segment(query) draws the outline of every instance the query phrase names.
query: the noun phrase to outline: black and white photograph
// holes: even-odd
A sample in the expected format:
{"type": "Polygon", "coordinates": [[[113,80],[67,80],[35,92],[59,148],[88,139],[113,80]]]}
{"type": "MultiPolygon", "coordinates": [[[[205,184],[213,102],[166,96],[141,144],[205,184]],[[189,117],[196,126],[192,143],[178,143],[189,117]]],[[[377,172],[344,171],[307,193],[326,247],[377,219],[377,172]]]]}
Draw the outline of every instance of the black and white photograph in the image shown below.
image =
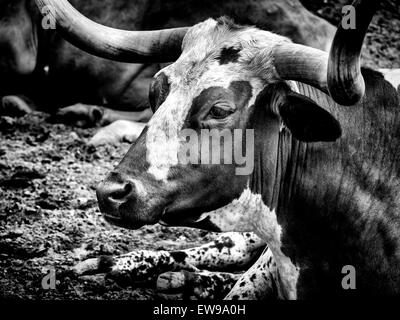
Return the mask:
{"type": "Polygon", "coordinates": [[[143,319],[173,319],[223,315],[238,319],[249,314],[251,299],[266,305],[277,300],[345,300],[400,297],[400,1],[393,0],[0,0],[0,301],[144,301],[154,303],[143,319]]]}

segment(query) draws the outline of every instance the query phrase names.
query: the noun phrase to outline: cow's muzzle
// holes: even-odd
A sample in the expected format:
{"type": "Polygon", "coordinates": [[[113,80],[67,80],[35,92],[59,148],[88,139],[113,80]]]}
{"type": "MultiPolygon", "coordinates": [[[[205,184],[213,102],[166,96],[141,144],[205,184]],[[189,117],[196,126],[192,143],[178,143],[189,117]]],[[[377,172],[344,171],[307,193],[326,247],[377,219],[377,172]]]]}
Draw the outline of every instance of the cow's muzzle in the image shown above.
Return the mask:
{"type": "Polygon", "coordinates": [[[117,226],[132,229],[136,229],[141,227],[147,223],[138,219],[134,219],[134,215],[131,214],[137,205],[138,198],[135,186],[133,183],[128,180],[123,178],[120,174],[113,172],[102,182],[101,182],[97,188],[97,196],[100,210],[103,214],[104,217],[108,222],[117,226]]]}

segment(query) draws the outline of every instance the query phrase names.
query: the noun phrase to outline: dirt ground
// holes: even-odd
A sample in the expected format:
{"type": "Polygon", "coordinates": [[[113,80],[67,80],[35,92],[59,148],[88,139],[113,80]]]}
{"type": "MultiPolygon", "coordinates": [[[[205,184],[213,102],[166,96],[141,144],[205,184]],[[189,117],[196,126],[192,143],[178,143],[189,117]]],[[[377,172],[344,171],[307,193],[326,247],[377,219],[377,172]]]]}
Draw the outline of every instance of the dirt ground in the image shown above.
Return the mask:
{"type": "MultiPolygon", "coordinates": [[[[104,255],[116,255],[139,249],[172,249],[193,247],[212,240],[216,234],[184,228],[167,228],[157,225],[133,231],[112,227],[102,219],[96,203],[95,186],[118,162],[128,149],[129,145],[97,147],[88,147],[86,143],[97,129],[81,129],[50,123],[46,114],[36,113],[17,119],[0,117],[0,298],[49,299],[155,299],[154,284],[122,286],[110,280],[104,283],[76,277],[69,269],[83,259],[104,255]],[[50,267],[55,269],[57,282],[56,290],[44,290],[40,283],[50,267]]],[[[372,67],[400,68],[400,9],[395,0],[387,2],[374,20],[367,38],[363,63],[372,67]]],[[[304,4],[312,11],[336,23],[342,5],[349,1],[331,1],[303,0],[304,4]]]]}
{"type": "Polygon", "coordinates": [[[145,227],[137,231],[131,231],[112,227],[103,220],[97,207],[95,188],[98,183],[126,152],[130,145],[98,147],[87,147],[86,143],[96,129],[80,129],[46,122],[46,114],[36,113],[17,120],[4,117],[0,119],[0,263],[0,297],[41,298],[39,299],[122,298],[149,299],[153,297],[153,290],[149,288],[124,288],[108,283],[107,287],[75,278],[69,270],[71,266],[84,259],[104,255],[117,255],[137,249],[171,249],[195,246],[211,238],[205,232],[181,228],[171,229],[160,226],[145,227]],[[42,290],[41,281],[50,266],[56,270],[57,290],[42,290]]]}

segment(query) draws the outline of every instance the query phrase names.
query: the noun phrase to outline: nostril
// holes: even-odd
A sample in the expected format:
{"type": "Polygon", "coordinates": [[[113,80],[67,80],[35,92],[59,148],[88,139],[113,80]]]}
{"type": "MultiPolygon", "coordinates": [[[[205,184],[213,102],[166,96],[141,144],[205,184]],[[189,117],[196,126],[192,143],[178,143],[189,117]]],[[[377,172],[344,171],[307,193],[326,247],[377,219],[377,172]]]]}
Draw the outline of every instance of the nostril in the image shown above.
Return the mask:
{"type": "Polygon", "coordinates": [[[121,200],[125,198],[130,194],[132,190],[132,186],[130,183],[126,183],[120,188],[113,190],[110,194],[110,198],[116,200],[121,200]]]}

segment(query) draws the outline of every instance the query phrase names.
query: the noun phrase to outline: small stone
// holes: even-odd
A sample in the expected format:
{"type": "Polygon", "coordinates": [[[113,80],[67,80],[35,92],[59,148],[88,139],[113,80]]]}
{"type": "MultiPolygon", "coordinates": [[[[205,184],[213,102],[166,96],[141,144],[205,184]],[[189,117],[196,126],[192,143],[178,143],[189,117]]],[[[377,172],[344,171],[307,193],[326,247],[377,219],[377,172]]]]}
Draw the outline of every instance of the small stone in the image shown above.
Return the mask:
{"type": "Polygon", "coordinates": [[[84,276],[79,277],[82,278],[80,279],[86,282],[93,283],[99,286],[105,286],[106,284],[105,278],[105,274],[100,274],[96,275],[84,276]]]}
{"type": "Polygon", "coordinates": [[[80,140],[80,139],[77,133],[76,132],[72,132],[69,134],[69,138],[73,140],[80,140]]]}

